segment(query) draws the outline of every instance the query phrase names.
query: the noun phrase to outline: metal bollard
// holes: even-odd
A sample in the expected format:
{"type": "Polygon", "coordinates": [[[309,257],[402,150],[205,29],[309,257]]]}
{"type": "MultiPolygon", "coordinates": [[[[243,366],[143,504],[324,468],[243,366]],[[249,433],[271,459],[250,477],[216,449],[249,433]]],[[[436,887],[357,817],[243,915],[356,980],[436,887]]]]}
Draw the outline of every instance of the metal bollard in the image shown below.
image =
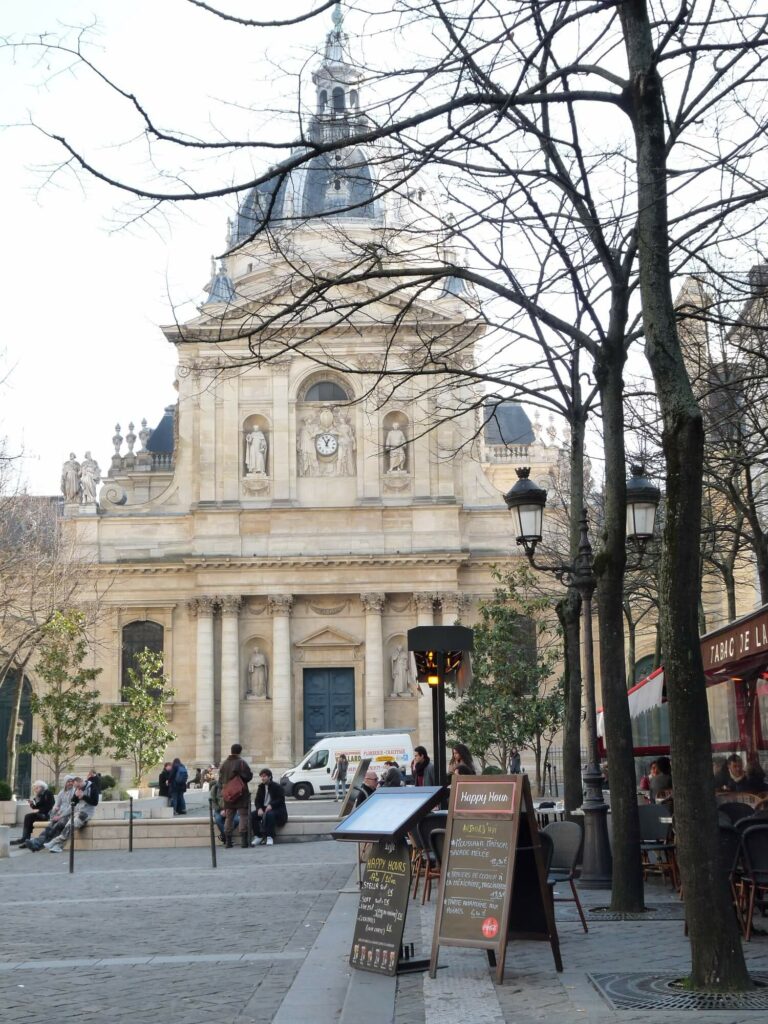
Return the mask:
{"type": "Polygon", "coordinates": [[[129,843],[128,845],[129,853],[133,853],[133,797],[129,795],[129,820],[128,833],[129,843]]]}
{"type": "Polygon", "coordinates": [[[71,875],[74,871],[75,832],[74,821],[75,823],[75,804],[73,803],[70,808],[70,812],[69,861],[69,872],[71,875]]]}
{"type": "Polygon", "coordinates": [[[209,816],[210,840],[212,867],[217,869],[217,861],[215,837],[214,819],[213,812],[213,800],[209,798],[209,816]]]}

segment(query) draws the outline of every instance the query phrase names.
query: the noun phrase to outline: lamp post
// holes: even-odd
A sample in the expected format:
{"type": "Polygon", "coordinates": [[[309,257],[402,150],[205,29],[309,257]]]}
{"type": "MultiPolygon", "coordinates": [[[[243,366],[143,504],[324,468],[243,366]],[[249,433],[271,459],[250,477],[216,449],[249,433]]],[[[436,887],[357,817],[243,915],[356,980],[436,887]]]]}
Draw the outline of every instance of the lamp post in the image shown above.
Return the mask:
{"type": "MultiPolygon", "coordinates": [[[[587,510],[582,510],[579,522],[579,541],[577,555],[571,564],[539,565],[535,560],[535,549],[542,536],[543,514],[547,492],[530,481],[528,468],[517,469],[518,481],[503,498],[515,519],[518,544],[522,546],[531,566],[537,570],[552,573],[579,593],[583,609],[584,697],[588,753],[588,763],[583,773],[584,850],[580,885],[587,888],[611,888],[612,862],[607,827],[607,809],[602,792],[602,775],[599,763],[592,622],[592,599],[596,586],[593,553],[588,534],[587,510]]],[[[636,543],[641,561],[648,540],[653,536],[656,510],[660,499],[660,491],[646,478],[642,466],[631,466],[632,475],[626,486],[627,502],[627,539],[636,543]]]]}
{"type": "Polygon", "coordinates": [[[427,684],[431,694],[433,713],[433,754],[435,770],[435,781],[437,785],[447,785],[445,730],[445,678],[456,674],[460,669],[464,652],[470,652],[473,647],[473,631],[466,627],[455,625],[451,626],[422,626],[409,629],[407,635],[408,650],[414,654],[417,672],[417,680],[427,684]]]}

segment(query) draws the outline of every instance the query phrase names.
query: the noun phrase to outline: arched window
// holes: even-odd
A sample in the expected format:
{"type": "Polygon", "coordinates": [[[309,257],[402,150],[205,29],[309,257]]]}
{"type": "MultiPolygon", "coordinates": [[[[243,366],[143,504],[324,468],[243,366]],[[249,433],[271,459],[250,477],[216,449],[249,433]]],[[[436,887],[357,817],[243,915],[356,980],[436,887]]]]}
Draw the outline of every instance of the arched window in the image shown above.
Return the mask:
{"type": "MultiPolygon", "coordinates": [[[[634,675],[634,684],[643,679],[653,671],[654,665],[654,655],[651,654],[639,659],[635,662],[634,675]]],[[[631,682],[629,685],[633,685],[631,682]]]]}
{"type": "Polygon", "coordinates": [[[358,94],[356,90],[350,90],[350,106],[356,110],[358,106],[358,94]]]}
{"type": "Polygon", "coordinates": [[[319,107],[320,113],[324,110],[327,104],[327,90],[321,90],[318,97],[319,107]]]}
{"type": "Polygon", "coordinates": [[[162,656],[164,652],[164,630],[162,625],[150,620],[143,620],[130,623],[123,627],[122,636],[121,692],[130,682],[129,669],[137,669],[136,656],[146,649],[162,656]]]}
{"type": "Polygon", "coordinates": [[[349,401],[349,396],[340,385],[333,381],[319,381],[309,387],[304,400],[308,402],[328,402],[349,401]]]}
{"type": "Polygon", "coordinates": [[[337,87],[333,89],[332,94],[333,110],[336,112],[343,112],[345,108],[345,104],[344,89],[337,87]]]}

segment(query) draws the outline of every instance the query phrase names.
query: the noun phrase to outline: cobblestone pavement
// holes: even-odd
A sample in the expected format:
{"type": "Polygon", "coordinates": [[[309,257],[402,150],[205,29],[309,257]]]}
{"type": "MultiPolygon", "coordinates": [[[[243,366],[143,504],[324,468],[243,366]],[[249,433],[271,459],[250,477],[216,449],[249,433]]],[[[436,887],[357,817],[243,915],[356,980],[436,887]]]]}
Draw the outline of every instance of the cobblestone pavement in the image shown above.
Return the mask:
{"type": "Polygon", "coordinates": [[[97,1021],[102,1024],[248,1024],[272,1020],[353,870],[356,852],[351,844],[318,842],[219,852],[219,868],[213,871],[206,848],[77,854],[75,875],[68,875],[68,856],[21,852],[0,863],[0,904],[4,909],[0,930],[0,1019],[6,1024],[43,1024],[97,1021]]]}
{"type": "MultiPolygon", "coordinates": [[[[497,987],[483,951],[451,947],[441,948],[437,976],[433,981],[426,975],[399,978],[394,1024],[539,1024],[544,1021],[571,1024],[576,1020],[599,1024],[617,1021],[626,1024],[750,1024],[765,1020],[765,1011],[613,1010],[589,981],[588,974],[609,971],[631,972],[658,969],[686,975],[690,968],[690,947],[684,935],[682,920],[624,921],[589,919],[589,934],[585,934],[570,905],[556,905],[564,972],[557,975],[548,943],[514,941],[508,945],[504,983],[497,987]]],[[[419,926],[422,949],[428,953],[432,945],[435,898],[423,908],[411,900],[407,927],[412,934],[419,926]]],[[[768,974],[768,937],[760,935],[744,946],[751,971],[768,974]]],[[[673,913],[680,907],[670,890],[650,884],[646,892],[647,903],[673,903],[673,913]]],[[[584,906],[605,906],[610,899],[605,892],[581,893],[584,906]]]]}

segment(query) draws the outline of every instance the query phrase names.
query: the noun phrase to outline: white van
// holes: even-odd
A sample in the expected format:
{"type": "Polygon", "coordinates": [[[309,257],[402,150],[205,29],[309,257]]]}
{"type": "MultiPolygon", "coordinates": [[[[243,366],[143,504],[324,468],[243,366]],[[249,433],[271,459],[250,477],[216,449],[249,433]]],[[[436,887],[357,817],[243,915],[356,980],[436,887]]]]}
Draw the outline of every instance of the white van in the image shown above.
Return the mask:
{"type": "Polygon", "coordinates": [[[287,771],[279,780],[287,797],[293,795],[296,799],[307,799],[314,794],[329,794],[334,792],[334,782],[331,776],[338,753],[346,753],[349,763],[347,782],[349,786],[362,758],[371,758],[371,768],[381,775],[385,771],[385,761],[396,761],[401,770],[408,774],[413,757],[413,745],[409,734],[398,730],[362,730],[328,736],[318,740],[295,767],[287,771]]]}

